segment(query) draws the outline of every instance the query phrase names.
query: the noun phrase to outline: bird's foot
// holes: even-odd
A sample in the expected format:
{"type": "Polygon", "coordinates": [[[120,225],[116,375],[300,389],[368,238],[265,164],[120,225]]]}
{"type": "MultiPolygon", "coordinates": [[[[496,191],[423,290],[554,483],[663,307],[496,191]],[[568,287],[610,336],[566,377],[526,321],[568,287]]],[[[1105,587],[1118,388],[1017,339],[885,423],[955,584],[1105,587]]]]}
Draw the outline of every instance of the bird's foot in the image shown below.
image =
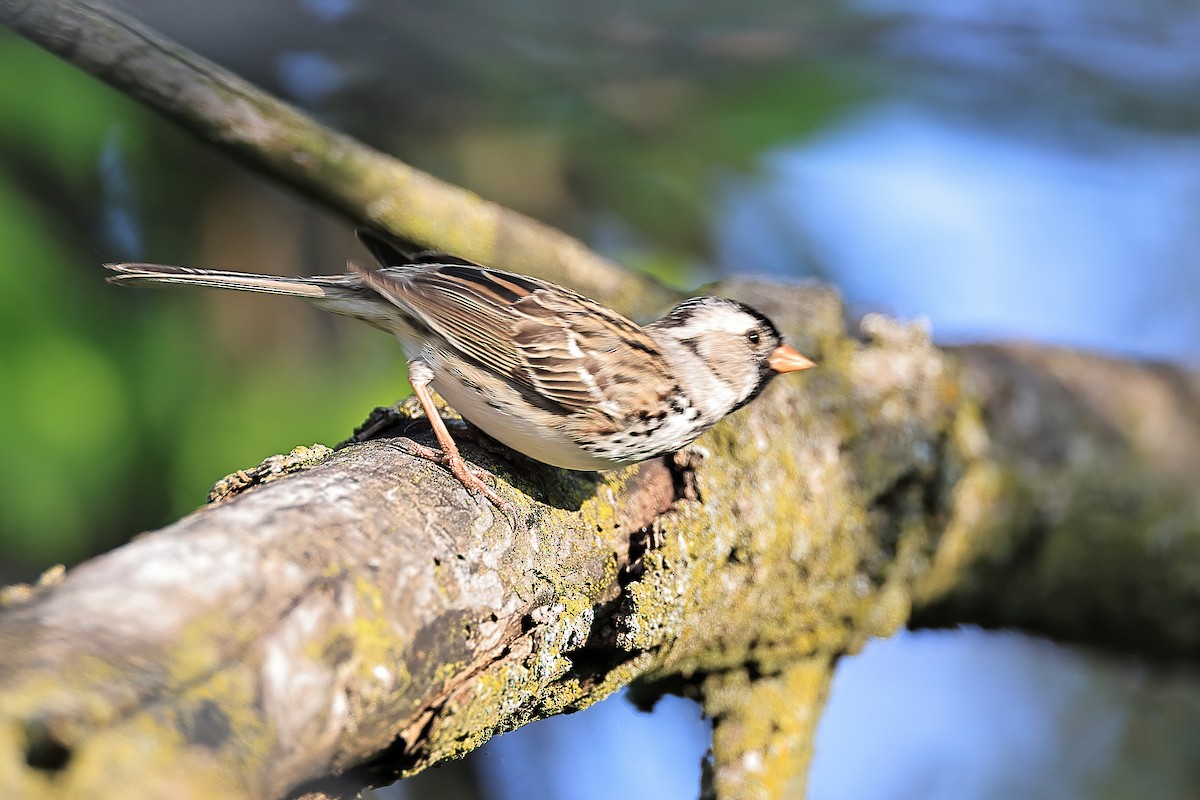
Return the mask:
{"type": "Polygon", "coordinates": [[[515,512],[515,507],[499,495],[484,482],[484,477],[493,477],[485,470],[472,466],[459,456],[449,455],[438,449],[406,439],[403,446],[406,452],[414,456],[448,467],[452,473],[468,491],[476,492],[483,495],[501,510],[507,513],[515,512]]]}

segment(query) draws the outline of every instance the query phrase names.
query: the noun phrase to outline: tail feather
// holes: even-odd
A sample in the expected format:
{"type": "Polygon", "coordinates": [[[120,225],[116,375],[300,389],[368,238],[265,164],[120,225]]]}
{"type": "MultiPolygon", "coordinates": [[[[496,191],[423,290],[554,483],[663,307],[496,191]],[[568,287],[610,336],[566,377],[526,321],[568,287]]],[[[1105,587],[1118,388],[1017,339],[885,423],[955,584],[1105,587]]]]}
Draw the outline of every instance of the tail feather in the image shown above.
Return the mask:
{"type": "Polygon", "coordinates": [[[116,263],[103,265],[113,273],[106,279],[111,283],[134,286],[172,284],[207,287],[304,298],[325,311],[362,320],[382,330],[393,333],[407,329],[408,324],[400,310],[367,285],[355,274],[302,277],[281,277],[257,274],[199,269],[186,267],[139,263],[116,263]]]}
{"type": "Polygon", "coordinates": [[[357,284],[362,285],[352,276],[280,277],[256,274],[199,269],[177,266],[137,263],[114,263],[103,265],[115,274],[108,277],[108,282],[123,285],[137,286],[152,284],[178,284],[310,298],[325,298],[330,290],[351,289],[357,284]]]}

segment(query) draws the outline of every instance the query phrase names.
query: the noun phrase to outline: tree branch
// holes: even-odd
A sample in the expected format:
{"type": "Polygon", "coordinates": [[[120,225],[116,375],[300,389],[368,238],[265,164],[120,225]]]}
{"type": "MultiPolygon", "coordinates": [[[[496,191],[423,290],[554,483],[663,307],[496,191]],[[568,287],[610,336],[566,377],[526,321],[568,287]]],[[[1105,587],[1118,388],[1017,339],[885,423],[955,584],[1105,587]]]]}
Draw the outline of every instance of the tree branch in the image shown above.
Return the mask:
{"type": "Polygon", "coordinates": [[[1167,365],[1133,364],[1072,351],[1030,346],[979,346],[959,350],[964,368],[964,387],[980,406],[962,425],[986,456],[963,468],[953,499],[957,514],[947,524],[939,550],[916,595],[914,624],[945,626],[969,622],[990,627],[1020,627],[1059,639],[1160,658],[1196,660],[1200,655],[1200,375],[1167,365]]]}
{"type": "Polygon", "coordinates": [[[677,298],[675,293],[645,276],[635,275],[590,251],[581,242],[549,226],[438,179],[330,129],[215,64],[191,52],[140,23],[100,3],[83,0],[0,0],[0,23],[179,123],[183,128],[269,176],[290,185],[358,223],[379,227],[415,244],[448,251],[487,264],[511,268],[564,284],[638,317],[659,310],[677,298]]]}
{"type": "Polygon", "coordinates": [[[864,321],[867,342],[847,338],[836,298],[824,289],[732,284],[722,290],[765,308],[822,367],[806,380],[778,381],[764,396],[702,438],[708,457],[679,467],[658,461],[602,478],[554,470],[514,456],[467,448],[468,457],[495,472],[521,511],[510,521],[466,492],[438,466],[408,458],[393,439],[363,443],[328,456],[300,453],[312,466],[243,491],[73,571],[0,616],[0,790],[6,796],[137,796],[167,785],[183,796],[264,797],[303,790],[384,782],[470,750],[497,732],[593,702],[632,680],[698,697],[717,721],[712,783],[723,796],[787,797],[801,783],[829,664],[870,637],[892,635],[915,611],[923,623],[1016,626],[1094,645],[1193,660],[1200,651],[1200,503],[1200,380],[1181,372],[1060,351],[1013,347],[938,351],[921,332],[875,316],[864,321]]]}

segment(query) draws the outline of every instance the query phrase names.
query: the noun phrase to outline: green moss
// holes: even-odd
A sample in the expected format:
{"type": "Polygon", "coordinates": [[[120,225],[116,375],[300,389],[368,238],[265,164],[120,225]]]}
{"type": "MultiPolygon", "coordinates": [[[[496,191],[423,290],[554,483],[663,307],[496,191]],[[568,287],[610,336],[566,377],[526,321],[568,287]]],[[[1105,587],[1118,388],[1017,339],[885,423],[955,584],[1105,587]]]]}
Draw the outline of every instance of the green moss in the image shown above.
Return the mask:
{"type": "MultiPolygon", "coordinates": [[[[145,714],[138,714],[93,734],[69,750],[69,758],[61,770],[49,771],[30,768],[23,763],[0,763],[0,788],[6,797],[18,797],[33,800],[69,797],[85,797],[103,800],[133,797],[186,797],[190,800],[202,800],[246,796],[247,788],[239,779],[239,774],[217,755],[193,747],[188,759],[179,758],[179,751],[188,745],[168,721],[145,714]]],[[[17,726],[0,726],[0,747],[6,755],[23,753],[26,746],[25,733],[17,726]]]]}
{"type": "Polygon", "coordinates": [[[833,668],[827,659],[817,658],[795,661],[777,675],[753,680],[742,671],[731,671],[706,678],[703,690],[706,713],[714,718],[712,783],[718,797],[763,800],[804,796],[804,778],[811,755],[815,724],[829,687],[833,668]]]}
{"type": "MultiPolygon", "coordinates": [[[[332,625],[320,659],[332,668],[344,668],[347,661],[351,672],[348,683],[359,688],[351,699],[351,719],[366,717],[369,710],[386,706],[410,685],[412,677],[405,665],[403,654],[407,643],[399,637],[389,615],[389,610],[378,586],[362,576],[356,576],[354,583],[356,611],[349,626],[332,625]],[[386,678],[379,675],[379,669],[385,670],[386,678]]],[[[461,663],[443,667],[461,669],[461,663]]]]}
{"type": "Polygon", "coordinates": [[[22,684],[8,687],[0,701],[6,723],[0,725],[0,743],[5,761],[0,762],[0,793],[7,797],[67,797],[187,796],[197,798],[242,796],[247,790],[242,776],[257,773],[270,748],[271,738],[255,708],[256,676],[245,669],[212,670],[212,628],[201,623],[190,627],[176,649],[176,662],[163,666],[162,685],[171,687],[171,704],[148,703],[133,705],[120,688],[128,685],[127,667],[93,656],[76,657],[53,672],[34,673],[22,684]],[[33,735],[47,735],[67,752],[62,768],[52,772],[31,767],[20,759],[33,735]],[[46,734],[34,734],[33,722],[46,726],[46,734]]]}

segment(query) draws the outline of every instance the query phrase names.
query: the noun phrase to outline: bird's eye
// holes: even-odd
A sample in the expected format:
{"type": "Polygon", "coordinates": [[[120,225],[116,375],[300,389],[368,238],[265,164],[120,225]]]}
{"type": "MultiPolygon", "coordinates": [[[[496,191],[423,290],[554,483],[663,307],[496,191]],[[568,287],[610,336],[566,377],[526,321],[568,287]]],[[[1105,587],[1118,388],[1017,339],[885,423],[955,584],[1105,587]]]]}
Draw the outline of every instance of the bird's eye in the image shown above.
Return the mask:
{"type": "Polygon", "coordinates": [[[760,340],[760,333],[756,330],[752,330],[747,333],[747,337],[749,342],[754,345],[758,344],[760,340]]]}

